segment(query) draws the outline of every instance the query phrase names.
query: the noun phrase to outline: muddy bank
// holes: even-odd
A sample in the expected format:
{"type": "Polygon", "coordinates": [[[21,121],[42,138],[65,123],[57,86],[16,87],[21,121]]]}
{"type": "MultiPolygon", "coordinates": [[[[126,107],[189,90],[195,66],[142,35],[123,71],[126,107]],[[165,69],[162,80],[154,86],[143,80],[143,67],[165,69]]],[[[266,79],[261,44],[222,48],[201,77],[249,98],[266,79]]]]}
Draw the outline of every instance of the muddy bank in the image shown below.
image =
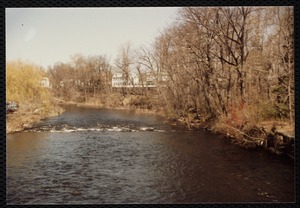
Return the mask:
{"type": "Polygon", "coordinates": [[[290,158],[294,159],[294,148],[295,136],[291,134],[286,133],[276,129],[276,127],[272,128],[271,130],[267,130],[264,126],[254,125],[253,126],[241,129],[238,129],[234,127],[225,124],[221,124],[224,126],[222,128],[213,126],[211,129],[216,133],[223,134],[226,138],[230,139],[233,143],[244,147],[250,149],[262,149],[268,151],[277,155],[286,156],[290,158]]]}
{"type": "Polygon", "coordinates": [[[23,109],[22,108],[13,113],[10,113],[6,115],[6,133],[12,133],[22,131],[26,128],[30,128],[34,124],[48,117],[56,116],[62,113],[64,110],[62,107],[58,106],[54,106],[49,109],[46,110],[41,108],[38,108],[32,111],[27,111],[23,109]]]}
{"type": "Polygon", "coordinates": [[[226,139],[230,139],[232,143],[249,149],[259,149],[263,150],[268,151],[277,155],[286,156],[290,158],[294,159],[295,138],[294,129],[289,125],[285,122],[279,122],[269,121],[263,122],[256,124],[249,124],[242,126],[235,126],[225,123],[214,118],[207,118],[203,119],[198,115],[194,115],[191,117],[186,117],[182,116],[178,118],[174,117],[167,119],[167,122],[171,125],[177,128],[185,128],[191,130],[195,130],[204,129],[220,135],[223,135],[226,139]]]}

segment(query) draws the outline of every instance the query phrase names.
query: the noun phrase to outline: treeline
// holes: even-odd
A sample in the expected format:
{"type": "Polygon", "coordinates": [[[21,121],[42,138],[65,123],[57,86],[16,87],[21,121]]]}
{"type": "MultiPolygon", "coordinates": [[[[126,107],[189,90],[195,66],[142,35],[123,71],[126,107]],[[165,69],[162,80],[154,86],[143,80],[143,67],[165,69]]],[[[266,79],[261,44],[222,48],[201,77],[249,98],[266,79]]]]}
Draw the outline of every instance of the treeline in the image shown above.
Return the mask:
{"type": "MultiPolygon", "coordinates": [[[[84,102],[101,94],[103,99],[115,99],[109,96],[114,92],[111,86],[112,72],[113,67],[123,73],[126,83],[130,83],[130,74],[135,73],[142,82],[147,81],[147,76],[154,76],[157,87],[148,94],[148,89],[144,88],[138,94],[144,96],[146,102],[152,102],[152,107],[164,107],[169,116],[186,118],[188,125],[195,116],[202,121],[221,119],[232,126],[239,127],[248,122],[255,122],[271,119],[281,119],[294,123],[294,16],[292,7],[188,7],[179,9],[175,22],[161,33],[149,48],[143,47],[134,50],[130,44],[122,45],[119,56],[114,61],[114,66],[110,65],[110,61],[104,56],[91,56],[73,55],[70,63],[58,63],[48,69],[48,75],[52,82],[54,95],[69,100],[84,102]]],[[[120,94],[125,97],[131,94],[128,90],[124,89],[120,94]]]]}
{"type": "Polygon", "coordinates": [[[111,66],[108,59],[104,56],[89,56],[87,57],[80,54],[76,54],[71,56],[71,61],[68,63],[57,63],[53,66],[49,68],[47,72],[50,80],[53,86],[53,91],[55,96],[63,99],[69,101],[86,102],[90,96],[96,96],[100,94],[107,94],[111,93],[111,78],[112,80],[111,66]]]}
{"type": "MultiPolygon", "coordinates": [[[[113,65],[111,64],[109,59],[104,55],[85,56],[80,54],[71,55],[69,62],[63,63],[59,62],[48,68],[47,74],[52,84],[52,89],[54,96],[65,101],[94,104],[103,106],[104,107],[124,107],[156,109],[161,107],[161,99],[158,101],[159,94],[155,90],[151,90],[146,87],[144,88],[112,88],[112,78],[115,73],[123,74],[120,80],[125,85],[137,85],[135,78],[139,80],[138,84],[145,86],[147,85],[147,76],[155,77],[152,71],[146,68],[141,65],[141,52],[138,50],[134,50],[129,43],[121,46],[119,55],[114,61],[113,65]]],[[[146,49],[141,49],[141,51],[146,52],[146,49]]]]}
{"type": "Polygon", "coordinates": [[[46,75],[46,72],[40,67],[33,64],[22,61],[12,61],[6,63],[6,101],[13,101],[17,102],[24,111],[31,111],[43,107],[47,108],[50,105],[52,96],[49,90],[45,88],[41,85],[42,78],[46,75]]]}
{"type": "Polygon", "coordinates": [[[287,119],[292,123],[294,119],[294,16],[292,7],[189,7],[179,9],[176,22],[162,33],[156,40],[151,52],[145,54],[142,63],[159,74],[167,74],[169,78],[167,83],[161,86],[159,90],[171,113],[189,118],[189,112],[196,112],[204,119],[224,117],[231,125],[240,125],[251,120],[255,122],[266,119],[287,119]]]}

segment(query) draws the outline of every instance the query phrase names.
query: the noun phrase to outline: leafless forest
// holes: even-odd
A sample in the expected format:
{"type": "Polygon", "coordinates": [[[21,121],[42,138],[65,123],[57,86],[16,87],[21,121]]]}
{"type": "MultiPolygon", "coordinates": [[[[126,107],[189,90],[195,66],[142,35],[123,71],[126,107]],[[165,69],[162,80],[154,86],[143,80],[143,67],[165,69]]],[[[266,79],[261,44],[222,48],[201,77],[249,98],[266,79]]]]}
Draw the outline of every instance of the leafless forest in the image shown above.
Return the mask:
{"type": "MultiPolygon", "coordinates": [[[[151,46],[135,48],[129,43],[124,43],[120,49],[118,57],[111,63],[105,54],[101,55],[85,56],[78,54],[72,55],[69,63],[56,63],[43,73],[49,78],[52,85],[52,95],[62,100],[87,103],[96,101],[108,107],[129,106],[137,108],[160,109],[166,112],[168,117],[181,118],[190,127],[195,119],[201,122],[216,120],[239,129],[248,124],[275,120],[293,124],[294,118],[294,21],[293,7],[186,7],[178,10],[176,20],[162,31],[155,39],[151,46]],[[131,74],[135,74],[143,86],[147,81],[147,77],[151,76],[156,87],[151,89],[146,87],[132,89],[124,88],[115,90],[112,86],[112,77],[117,70],[122,75],[126,85],[132,81],[131,74]]],[[[15,91],[8,87],[7,96],[19,100],[14,96],[15,91]]],[[[7,83],[16,86],[11,80],[11,76],[7,76],[7,83]]],[[[34,96],[28,96],[23,99],[30,99],[34,96]]],[[[40,102],[46,102],[44,97],[40,102]]],[[[26,86],[20,87],[25,90],[26,86]]]]}

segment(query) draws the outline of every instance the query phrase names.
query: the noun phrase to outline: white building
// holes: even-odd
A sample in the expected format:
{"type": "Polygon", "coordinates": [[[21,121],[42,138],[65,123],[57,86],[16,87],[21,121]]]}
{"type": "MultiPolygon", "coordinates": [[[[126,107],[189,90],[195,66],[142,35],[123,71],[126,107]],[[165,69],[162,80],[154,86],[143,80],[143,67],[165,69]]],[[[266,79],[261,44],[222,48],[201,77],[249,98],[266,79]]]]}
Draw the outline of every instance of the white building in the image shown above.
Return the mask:
{"type": "Polygon", "coordinates": [[[47,77],[43,77],[40,83],[42,87],[49,88],[51,88],[51,84],[48,78],[47,77]]]}
{"type": "Polygon", "coordinates": [[[124,87],[126,88],[145,87],[155,87],[155,77],[151,75],[147,75],[145,80],[143,84],[143,82],[144,81],[140,80],[138,75],[136,74],[131,74],[130,73],[128,82],[126,82],[126,80],[123,74],[124,73],[119,72],[112,75],[112,87],[115,88],[120,88],[124,87]]]}
{"type": "Polygon", "coordinates": [[[125,78],[124,78],[122,73],[115,73],[112,77],[112,87],[120,87],[124,85],[125,83],[125,78]]]}

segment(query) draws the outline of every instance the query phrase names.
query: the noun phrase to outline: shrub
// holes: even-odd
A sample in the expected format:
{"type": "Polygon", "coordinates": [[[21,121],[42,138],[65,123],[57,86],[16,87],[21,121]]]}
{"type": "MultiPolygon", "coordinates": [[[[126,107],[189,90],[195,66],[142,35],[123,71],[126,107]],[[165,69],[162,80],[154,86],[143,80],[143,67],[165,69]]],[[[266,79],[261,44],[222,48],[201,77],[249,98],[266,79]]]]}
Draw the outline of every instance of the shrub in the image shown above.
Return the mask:
{"type": "Polygon", "coordinates": [[[22,105],[28,105],[31,109],[36,107],[47,106],[50,101],[51,95],[48,89],[42,87],[40,83],[44,74],[44,72],[38,67],[32,64],[19,61],[15,61],[13,62],[8,62],[6,66],[6,97],[7,101],[15,101],[22,105]]]}

